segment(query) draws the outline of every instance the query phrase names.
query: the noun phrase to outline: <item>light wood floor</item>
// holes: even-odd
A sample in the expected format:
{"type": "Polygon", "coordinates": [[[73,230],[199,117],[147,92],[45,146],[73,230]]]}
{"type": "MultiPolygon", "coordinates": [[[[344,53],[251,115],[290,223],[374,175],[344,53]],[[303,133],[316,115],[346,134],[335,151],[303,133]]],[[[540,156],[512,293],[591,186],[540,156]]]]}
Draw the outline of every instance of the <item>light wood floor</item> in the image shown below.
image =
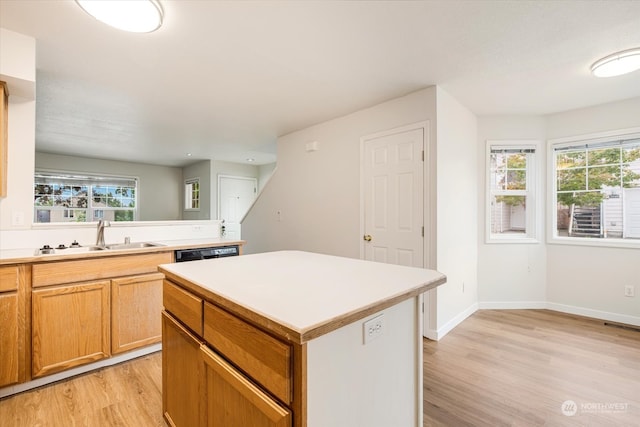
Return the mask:
{"type": "Polygon", "coordinates": [[[94,427],[107,426],[130,427],[147,427],[167,426],[162,417],[161,382],[161,351],[126,362],[45,386],[0,400],[0,427],[94,427]]]}
{"type": "MultiPolygon", "coordinates": [[[[468,426],[640,426],[640,332],[603,326],[601,322],[543,310],[484,310],[476,313],[438,342],[424,340],[424,372],[425,426],[463,427],[468,426]],[[562,403],[570,400],[576,403],[576,414],[571,417],[562,414],[562,403]]],[[[0,427],[73,426],[165,427],[161,411],[161,352],[0,400],[0,427]]]]}
{"type": "Polygon", "coordinates": [[[424,340],[424,400],[425,426],[599,426],[640,426],[640,332],[605,326],[603,322],[544,310],[480,310],[473,315],[438,342],[424,340]],[[563,404],[566,400],[576,403],[564,406],[565,411],[575,410],[575,416],[563,415],[563,404]]]}

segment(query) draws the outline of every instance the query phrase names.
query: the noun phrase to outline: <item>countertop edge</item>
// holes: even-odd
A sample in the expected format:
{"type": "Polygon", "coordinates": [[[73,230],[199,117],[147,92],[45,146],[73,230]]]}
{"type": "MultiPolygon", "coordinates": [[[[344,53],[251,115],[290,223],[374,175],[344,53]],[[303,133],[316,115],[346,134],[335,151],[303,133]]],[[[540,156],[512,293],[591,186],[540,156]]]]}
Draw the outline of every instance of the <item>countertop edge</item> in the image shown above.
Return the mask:
{"type": "Polygon", "coordinates": [[[273,319],[264,313],[261,313],[191,282],[178,275],[164,269],[160,266],[159,271],[163,273],[167,279],[202,297],[206,301],[215,304],[235,315],[261,328],[271,334],[286,340],[302,344],[329,333],[344,326],[365,318],[370,315],[395,305],[406,300],[417,296],[446,282],[446,277],[443,273],[440,277],[407,290],[406,291],[349,312],[303,330],[296,329],[291,326],[273,319]]]}

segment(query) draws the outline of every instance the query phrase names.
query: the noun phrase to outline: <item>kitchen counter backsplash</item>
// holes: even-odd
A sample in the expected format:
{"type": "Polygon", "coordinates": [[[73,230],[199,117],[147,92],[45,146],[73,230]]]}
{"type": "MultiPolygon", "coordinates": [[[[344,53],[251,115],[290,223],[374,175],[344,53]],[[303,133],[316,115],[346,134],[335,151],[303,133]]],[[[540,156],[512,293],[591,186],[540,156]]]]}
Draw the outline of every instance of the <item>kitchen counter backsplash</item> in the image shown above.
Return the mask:
{"type": "MultiPolygon", "coordinates": [[[[147,223],[142,222],[134,223],[123,223],[111,222],[111,226],[105,228],[105,241],[109,244],[124,242],[126,237],[130,238],[131,242],[146,242],[185,239],[219,238],[221,221],[217,220],[207,221],[162,221],[147,223]]],[[[54,248],[61,244],[68,246],[75,240],[82,246],[96,245],[97,225],[93,224],[75,224],[60,226],[35,226],[31,229],[13,230],[0,230],[0,250],[27,249],[35,249],[40,248],[44,245],[48,245],[54,248]]]]}

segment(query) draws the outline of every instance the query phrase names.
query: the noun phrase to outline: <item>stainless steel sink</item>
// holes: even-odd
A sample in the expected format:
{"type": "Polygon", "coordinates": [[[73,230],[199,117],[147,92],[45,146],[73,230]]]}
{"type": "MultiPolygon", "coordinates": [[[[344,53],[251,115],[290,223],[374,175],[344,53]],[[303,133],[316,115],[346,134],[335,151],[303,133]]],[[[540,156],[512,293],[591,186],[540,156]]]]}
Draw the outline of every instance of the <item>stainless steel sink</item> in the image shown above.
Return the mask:
{"type": "Polygon", "coordinates": [[[152,247],[165,246],[160,244],[147,242],[130,242],[132,243],[110,244],[104,246],[104,249],[111,250],[117,250],[134,249],[147,248],[152,247]]]}

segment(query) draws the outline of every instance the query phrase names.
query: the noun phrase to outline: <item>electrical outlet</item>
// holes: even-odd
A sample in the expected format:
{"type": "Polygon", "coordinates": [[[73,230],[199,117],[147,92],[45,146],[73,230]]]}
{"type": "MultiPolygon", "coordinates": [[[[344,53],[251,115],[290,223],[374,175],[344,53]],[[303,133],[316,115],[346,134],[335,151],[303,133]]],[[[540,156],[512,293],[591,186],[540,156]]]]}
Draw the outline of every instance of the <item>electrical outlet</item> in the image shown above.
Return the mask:
{"type": "Polygon", "coordinates": [[[632,285],[626,285],[624,289],[624,295],[627,297],[634,297],[635,295],[635,287],[632,285]]]}
{"type": "Polygon", "coordinates": [[[366,344],[371,341],[377,338],[383,334],[384,326],[384,318],[382,313],[380,315],[367,321],[363,323],[363,344],[367,345],[366,344]]]}

